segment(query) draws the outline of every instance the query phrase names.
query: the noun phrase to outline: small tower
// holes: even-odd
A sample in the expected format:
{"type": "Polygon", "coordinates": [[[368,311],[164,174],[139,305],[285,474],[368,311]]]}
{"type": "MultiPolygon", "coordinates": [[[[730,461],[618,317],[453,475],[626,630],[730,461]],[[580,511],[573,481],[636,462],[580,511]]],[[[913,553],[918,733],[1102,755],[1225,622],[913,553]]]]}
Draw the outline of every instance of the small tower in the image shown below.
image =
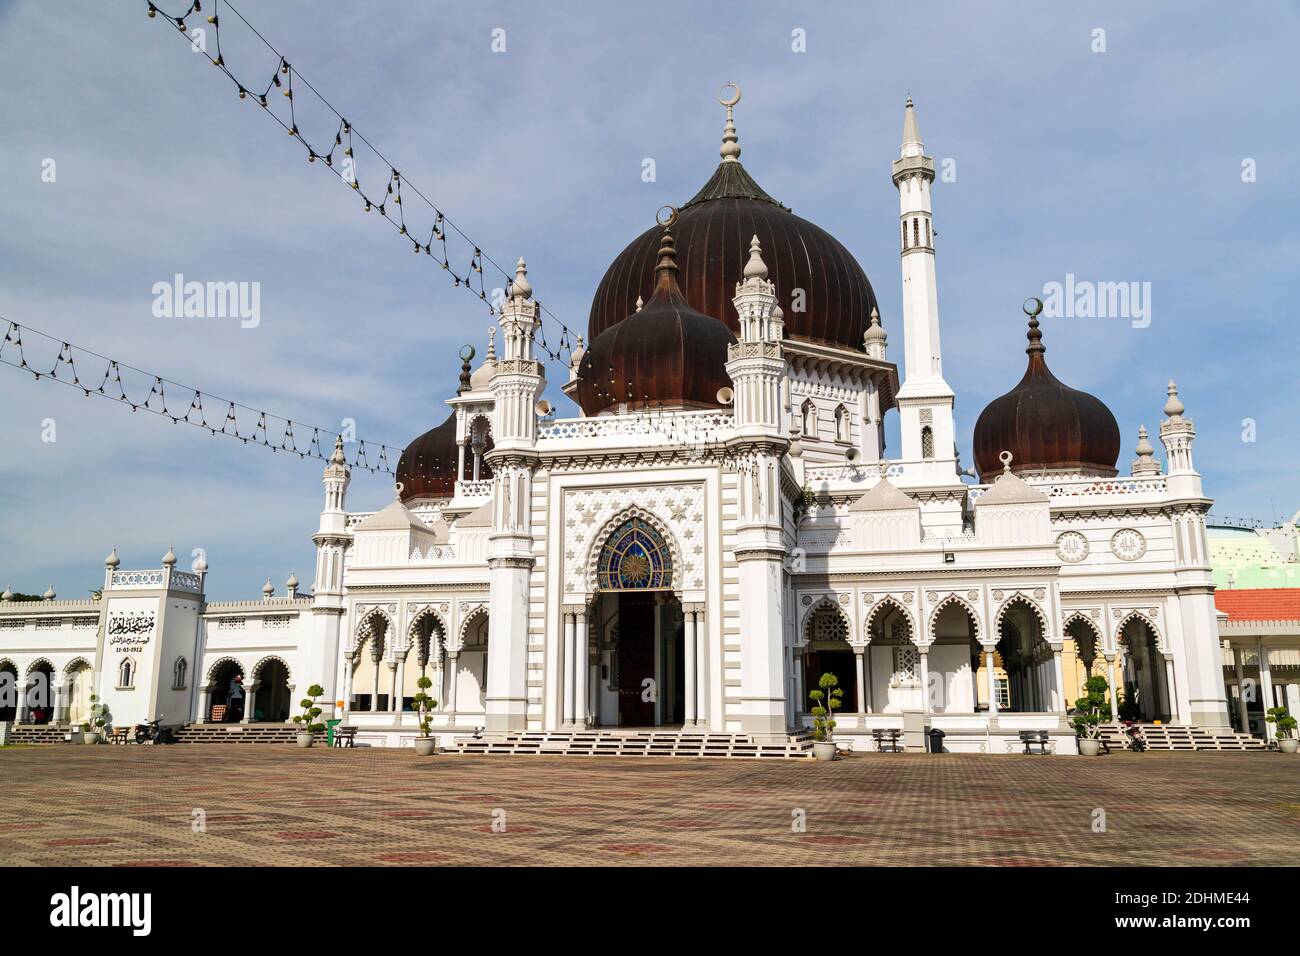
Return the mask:
{"type": "Polygon", "coordinates": [[[738,435],[768,435],[781,440],[781,382],[786,371],[781,341],[783,333],[783,315],[777,303],[775,284],[768,279],[768,269],[762,258],[760,240],[755,234],[750,241],[750,257],[743,271],[743,280],[737,283],[733,302],[739,317],[740,341],[728,347],[727,372],[734,386],[734,418],[738,435]]]}
{"type": "Polygon", "coordinates": [[[1159,475],[1160,471],[1160,464],[1154,457],[1154,449],[1148,438],[1148,433],[1145,425],[1140,425],[1139,430],[1139,436],[1135,451],[1138,457],[1132,461],[1131,476],[1159,475]]]}
{"type": "Polygon", "coordinates": [[[870,317],[870,325],[864,334],[863,348],[869,358],[886,361],[887,335],[881,323],[878,310],[873,306],[870,317]]]}
{"type": "Polygon", "coordinates": [[[536,438],[536,422],[535,405],[545,386],[544,368],[533,353],[533,337],[540,324],[540,308],[533,298],[525,261],[522,257],[518,260],[516,276],[507,289],[508,296],[502,307],[500,325],[503,341],[503,356],[495,364],[490,386],[495,398],[493,441],[497,450],[522,449],[531,450],[536,438]]]}
{"type": "Polygon", "coordinates": [[[934,159],[926,155],[919,131],[912,99],[907,98],[900,158],[893,162],[892,178],[900,197],[900,250],[902,269],[905,378],[898,396],[903,461],[915,461],[928,458],[937,462],[935,476],[947,473],[947,463],[952,464],[953,481],[957,481],[953,418],[954,393],[943,378],[931,203],[931,187],[935,177],[934,159]]]}
{"type": "Polygon", "coordinates": [[[333,452],[323,473],[324,503],[317,531],[313,538],[317,553],[311,612],[311,643],[306,653],[306,685],[319,682],[326,691],[320,705],[327,715],[333,715],[340,668],[339,643],[344,611],[344,573],[346,553],[353,536],[347,525],[346,494],[351,479],[344,452],[342,435],[337,437],[333,452]]]}
{"type": "Polygon", "coordinates": [[[1171,379],[1167,386],[1167,400],[1164,406],[1164,412],[1167,417],[1162,423],[1160,429],[1160,438],[1166,449],[1169,475],[1198,475],[1193,466],[1192,447],[1195,436],[1195,429],[1192,421],[1183,417],[1185,407],[1179,397],[1176,385],[1171,379]]]}

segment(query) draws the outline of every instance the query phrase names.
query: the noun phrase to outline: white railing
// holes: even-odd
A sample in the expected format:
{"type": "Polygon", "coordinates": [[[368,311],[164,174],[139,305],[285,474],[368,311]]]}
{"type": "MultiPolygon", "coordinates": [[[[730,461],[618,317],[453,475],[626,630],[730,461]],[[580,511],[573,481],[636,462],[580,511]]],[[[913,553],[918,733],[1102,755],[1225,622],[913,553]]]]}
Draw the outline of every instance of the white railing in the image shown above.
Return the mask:
{"type": "Polygon", "coordinates": [[[493,479],[480,479],[482,480],[456,481],[456,498],[482,498],[491,497],[493,485],[493,479]]]}
{"type": "Polygon", "coordinates": [[[112,572],[110,582],[111,588],[151,588],[162,587],[165,577],[162,569],[155,570],[134,570],[122,571],[116,570],[112,572]]]}
{"type": "MultiPolygon", "coordinates": [[[[1068,478],[1036,477],[1029,475],[1020,475],[1026,482],[1054,500],[1066,498],[1149,495],[1163,495],[1167,490],[1167,480],[1165,475],[1152,476],[1103,478],[1086,477],[1068,478]]],[[[980,485],[969,488],[969,496],[972,503],[988,491],[991,485],[980,485]]]]}
{"type": "Polygon", "coordinates": [[[712,412],[698,413],[675,413],[602,416],[589,418],[563,419],[538,425],[538,441],[544,441],[585,438],[652,436],[682,440],[699,440],[709,433],[732,428],[735,422],[730,414],[712,412]]]}
{"type": "Polygon", "coordinates": [[[885,461],[859,464],[827,465],[809,466],[805,471],[805,482],[814,485],[819,482],[840,481],[861,482],[869,480],[873,481],[883,477],[894,478],[902,476],[906,469],[902,463],[885,461]]]}
{"type": "Polygon", "coordinates": [[[201,583],[200,576],[196,573],[173,570],[171,579],[172,585],[175,589],[199,593],[201,592],[201,583]]]}

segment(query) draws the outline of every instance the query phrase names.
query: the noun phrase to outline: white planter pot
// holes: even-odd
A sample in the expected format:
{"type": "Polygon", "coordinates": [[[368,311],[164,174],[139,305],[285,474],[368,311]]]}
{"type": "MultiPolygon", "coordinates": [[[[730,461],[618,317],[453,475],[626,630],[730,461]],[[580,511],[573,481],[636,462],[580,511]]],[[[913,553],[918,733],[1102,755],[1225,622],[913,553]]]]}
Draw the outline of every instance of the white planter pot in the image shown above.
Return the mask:
{"type": "Polygon", "coordinates": [[[812,747],[815,759],[819,761],[830,761],[835,759],[836,753],[836,745],[832,742],[814,742],[812,747]]]}
{"type": "Polygon", "coordinates": [[[85,731],[82,736],[82,742],[85,744],[99,744],[101,737],[100,732],[96,730],[91,730],[89,731],[85,731]]]}
{"type": "Polygon", "coordinates": [[[1080,737],[1077,742],[1080,755],[1085,756],[1097,756],[1100,751],[1100,740],[1080,737]]]}
{"type": "Polygon", "coordinates": [[[433,737],[417,737],[414,742],[414,748],[417,755],[424,756],[429,756],[434,754],[436,750],[437,738],[433,737]]]}
{"type": "Polygon", "coordinates": [[[297,735],[297,745],[301,748],[309,748],[313,746],[314,740],[314,734],[310,732],[299,732],[297,735]]]}
{"type": "Polygon", "coordinates": [[[1291,754],[1295,754],[1300,746],[1300,739],[1294,738],[1282,738],[1278,740],[1279,749],[1282,753],[1291,754]]]}

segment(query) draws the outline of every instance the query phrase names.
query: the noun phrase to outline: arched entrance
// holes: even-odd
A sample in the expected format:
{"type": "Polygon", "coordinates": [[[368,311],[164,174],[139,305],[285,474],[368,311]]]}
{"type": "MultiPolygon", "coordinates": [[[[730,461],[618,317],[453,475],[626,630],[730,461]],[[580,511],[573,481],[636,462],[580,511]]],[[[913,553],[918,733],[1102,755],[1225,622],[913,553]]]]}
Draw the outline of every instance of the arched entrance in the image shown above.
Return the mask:
{"type": "Polygon", "coordinates": [[[53,685],[54,669],[48,661],[42,660],[31,666],[28,670],[25,682],[25,709],[24,718],[27,723],[43,725],[53,722],[54,718],[53,685]]]}
{"type": "Polygon", "coordinates": [[[805,699],[801,704],[806,711],[811,705],[808,695],[818,688],[822,674],[834,674],[838,682],[837,686],[843,691],[841,713],[857,711],[858,689],[857,663],[854,650],[849,641],[849,622],[838,605],[824,600],[809,615],[805,624],[803,661],[804,665],[803,682],[805,699]]]}
{"type": "Polygon", "coordinates": [[[1058,710],[1052,696],[1059,693],[1056,683],[1052,650],[1045,638],[1042,622],[1035,608],[1026,599],[1017,596],[1008,601],[999,620],[997,652],[1007,676],[1008,687],[1006,711],[1042,713],[1058,710]]]}
{"type": "MultiPolygon", "coordinates": [[[[1076,701],[1084,695],[1084,686],[1087,680],[1095,675],[1105,677],[1109,683],[1101,635],[1092,623],[1082,616],[1076,615],[1067,622],[1064,633],[1065,638],[1062,655],[1063,674],[1065,682],[1065,701],[1067,708],[1073,707],[1076,701]]],[[[1108,688],[1107,700],[1113,699],[1114,688],[1108,688]]]]}
{"type": "Polygon", "coordinates": [[[64,681],[63,700],[68,723],[75,727],[90,720],[90,696],[92,692],[92,671],[87,661],[79,660],[74,662],[65,670],[64,681]]]}
{"type": "Polygon", "coordinates": [[[420,692],[419,679],[427,676],[432,683],[427,692],[438,704],[438,709],[445,709],[447,704],[446,690],[444,684],[446,634],[441,621],[432,611],[426,611],[419,616],[411,626],[411,637],[405,659],[400,707],[404,711],[412,709],[414,697],[420,692]]]}
{"type": "Polygon", "coordinates": [[[1121,624],[1118,641],[1120,659],[1118,680],[1122,683],[1119,708],[1121,719],[1171,721],[1174,709],[1169,690],[1165,660],[1156,634],[1149,621],[1140,616],[1131,616],[1121,624]]]}
{"type": "Polygon", "coordinates": [[[388,619],[380,613],[373,613],[365,620],[359,629],[357,646],[352,656],[350,685],[352,690],[348,710],[376,712],[390,708],[388,688],[381,680],[381,671],[390,628],[388,619]]]}
{"type": "Polygon", "coordinates": [[[868,683],[867,706],[872,712],[897,714],[905,710],[920,710],[923,699],[920,678],[920,657],[910,616],[901,605],[890,597],[875,605],[868,619],[867,629],[870,640],[867,650],[866,675],[868,683]]]}
{"type": "Polygon", "coordinates": [[[244,712],[246,692],[244,685],[244,670],[237,660],[227,659],[217,663],[210,671],[210,681],[211,687],[208,720],[215,722],[237,722],[241,720],[244,712]]]}
{"type": "Polygon", "coordinates": [[[449,680],[454,681],[454,690],[449,690],[449,698],[454,704],[454,710],[459,714],[486,714],[486,682],[488,649],[489,615],[486,609],[480,609],[472,614],[463,624],[461,646],[454,659],[454,668],[449,668],[449,680]]]}
{"type": "MultiPolygon", "coordinates": [[[[599,660],[594,698],[587,704],[598,725],[629,727],[674,726],[698,718],[698,713],[688,714],[686,626],[682,606],[673,590],[674,556],[662,533],[646,518],[634,515],[619,522],[603,543],[596,568],[597,595],[591,611],[593,636],[599,660]]],[[[576,646],[577,667],[585,673],[590,648],[576,646]]],[[[696,652],[692,649],[690,674],[692,682],[697,679],[696,652]]],[[[693,682],[689,693],[696,695],[697,687],[693,682]]],[[[586,713],[577,718],[585,724],[586,713]]]]}
{"type": "Polygon", "coordinates": [[[17,667],[10,661],[0,662],[0,722],[12,722],[16,720],[21,686],[19,682],[17,667]]]}
{"type": "Polygon", "coordinates": [[[289,720],[291,704],[289,685],[289,672],[284,662],[277,658],[266,658],[254,668],[254,679],[256,683],[256,689],[253,695],[253,709],[252,720],[256,722],[285,722],[289,720]]]}

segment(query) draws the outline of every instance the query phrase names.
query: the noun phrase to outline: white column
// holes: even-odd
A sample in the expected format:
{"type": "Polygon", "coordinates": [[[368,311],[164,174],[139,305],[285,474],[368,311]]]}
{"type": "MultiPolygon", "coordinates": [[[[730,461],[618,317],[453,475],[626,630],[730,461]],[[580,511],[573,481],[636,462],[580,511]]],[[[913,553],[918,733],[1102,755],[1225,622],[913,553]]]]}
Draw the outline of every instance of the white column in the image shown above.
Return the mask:
{"type": "Polygon", "coordinates": [[[241,723],[251,723],[254,715],[256,694],[260,685],[260,681],[251,681],[245,685],[244,706],[244,713],[241,719],[241,723]]]}
{"type": "Polygon", "coordinates": [[[447,694],[448,702],[449,724],[454,726],[456,718],[457,676],[458,669],[457,665],[459,652],[455,650],[449,654],[449,661],[447,670],[448,676],[448,690],[447,694]]]}
{"type": "Polygon", "coordinates": [[[1118,721],[1119,692],[1117,681],[1116,660],[1118,655],[1106,655],[1110,687],[1111,708],[1113,721],[1118,721]]]}
{"type": "Polygon", "coordinates": [[[696,666],[697,659],[695,610],[685,610],[684,615],[684,723],[687,728],[696,726],[697,722],[696,704],[698,700],[696,666]]]}
{"type": "Polygon", "coordinates": [[[1265,713],[1271,708],[1275,706],[1267,646],[1261,639],[1258,645],[1260,688],[1262,699],[1262,706],[1265,713]]]}
{"type": "Polygon", "coordinates": [[[703,727],[708,725],[708,647],[705,612],[702,605],[695,611],[695,635],[696,657],[695,679],[696,691],[696,723],[703,727]]]}
{"type": "Polygon", "coordinates": [[[872,684],[874,680],[873,671],[871,649],[869,642],[864,648],[864,652],[866,687],[866,713],[874,713],[874,696],[872,684]]]}
{"type": "Polygon", "coordinates": [[[1175,674],[1172,654],[1164,654],[1166,695],[1168,702],[1169,723],[1179,722],[1178,698],[1175,683],[1175,674]]]}
{"type": "Polygon", "coordinates": [[[796,649],[795,660],[795,674],[796,698],[795,711],[796,715],[804,714],[807,700],[804,677],[804,655],[796,649]]]}
{"type": "Polygon", "coordinates": [[[927,714],[932,713],[929,688],[928,646],[919,647],[921,671],[922,711],[927,714]]]}
{"type": "Polygon", "coordinates": [[[1233,644],[1234,668],[1238,691],[1237,706],[1241,732],[1250,734],[1250,727],[1248,711],[1248,706],[1245,695],[1245,683],[1243,653],[1242,647],[1233,644]]]}
{"type": "Polygon", "coordinates": [[[561,675],[562,701],[561,723],[566,727],[574,723],[574,682],[572,678],[573,664],[575,653],[575,614],[565,612],[564,619],[562,659],[559,671],[561,675]]]}
{"type": "Polygon", "coordinates": [[[866,714],[866,691],[865,647],[854,647],[857,678],[857,710],[859,714],[866,714]]]}
{"type": "Polygon", "coordinates": [[[66,723],[66,716],[63,712],[64,702],[64,683],[51,680],[50,684],[51,688],[51,715],[50,724],[66,723]]]}
{"type": "MultiPolygon", "coordinates": [[[[354,673],[354,661],[349,657],[344,657],[344,664],[343,688],[344,710],[344,714],[349,713],[352,708],[353,687],[354,673]]],[[[207,712],[205,711],[204,719],[207,720],[207,712]]]]}
{"type": "Polygon", "coordinates": [[[579,729],[587,727],[587,676],[589,665],[587,614],[585,608],[577,613],[574,647],[573,669],[574,681],[574,719],[579,729]]]}
{"type": "Polygon", "coordinates": [[[995,652],[993,648],[985,648],[987,686],[989,699],[989,711],[990,715],[996,715],[999,710],[995,669],[995,652]]]}
{"type": "Polygon", "coordinates": [[[405,656],[398,659],[396,666],[395,679],[395,691],[392,703],[392,710],[396,713],[400,714],[403,710],[403,702],[405,682],[405,656]]]}
{"type": "Polygon", "coordinates": [[[206,684],[199,687],[199,712],[196,719],[200,723],[205,723],[209,721],[210,707],[210,698],[211,686],[206,684]]]}
{"type": "Polygon", "coordinates": [[[1053,665],[1056,687],[1056,695],[1053,708],[1059,715],[1065,715],[1067,711],[1066,691],[1064,682],[1062,653],[1063,647],[1059,645],[1053,645],[1053,665]]]}
{"type": "Polygon", "coordinates": [[[381,661],[372,658],[373,668],[373,676],[372,680],[370,712],[378,712],[379,683],[380,677],[381,661]]]}

